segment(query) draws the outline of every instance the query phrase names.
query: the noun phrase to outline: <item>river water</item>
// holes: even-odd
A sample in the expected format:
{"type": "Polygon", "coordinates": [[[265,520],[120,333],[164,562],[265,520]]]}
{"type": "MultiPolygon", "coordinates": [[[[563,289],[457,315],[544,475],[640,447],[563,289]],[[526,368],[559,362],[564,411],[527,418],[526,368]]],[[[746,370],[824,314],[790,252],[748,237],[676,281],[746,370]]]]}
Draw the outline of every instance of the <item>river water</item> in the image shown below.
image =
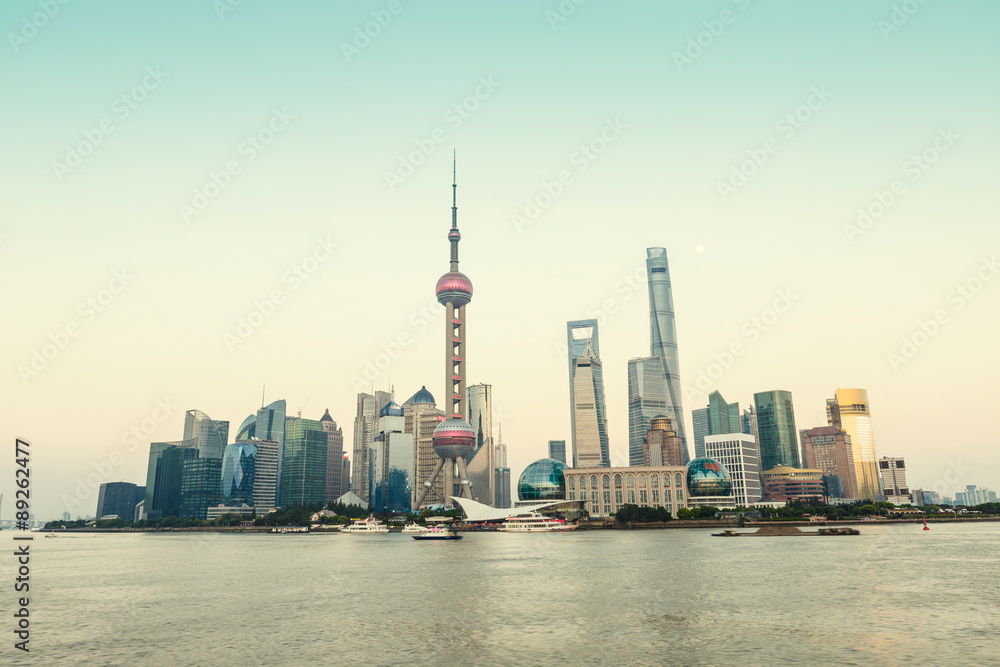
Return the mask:
{"type": "MultiPolygon", "coordinates": [[[[385,665],[416,664],[463,665],[644,664],[712,665],[931,664],[995,665],[1000,663],[1000,523],[946,525],[861,526],[858,537],[725,539],[710,537],[711,530],[579,531],[569,534],[466,533],[461,542],[418,542],[405,535],[78,534],[43,540],[38,532],[32,544],[30,660],[12,648],[15,595],[8,584],[2,602],[6,622],[0,664],[73,665],[385,665]]],[[[15,565],[9,547],[3,561],[4,579],[13,579],[15,565]]]]}

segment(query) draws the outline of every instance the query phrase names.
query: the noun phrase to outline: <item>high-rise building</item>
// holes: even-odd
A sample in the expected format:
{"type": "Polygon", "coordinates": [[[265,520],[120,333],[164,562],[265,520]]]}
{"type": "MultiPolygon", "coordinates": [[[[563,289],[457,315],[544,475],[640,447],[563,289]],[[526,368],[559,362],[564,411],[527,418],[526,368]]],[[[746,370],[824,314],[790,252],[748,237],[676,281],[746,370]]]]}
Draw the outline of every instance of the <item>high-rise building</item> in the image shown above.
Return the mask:
{"type": "Polygon", "coordinates": [[[445,376],[447,419],[439,424],[433,434],[433,450],[440,459],[418,493],[414,506],[421,507],[428,494],[434,489],[437,478],[443,471],[446,502],[451,496],[473,499],[466,462],[475,451],[476,437],[474,429],[464,418],[468,415],[466,389],[467,368],[466,345],[466,307],[473,295],[471,280],[459,270],[459,243],[461,235],[457,226],[457,184],[455,179],[453,161],[453,197],[451,229],[448,234],[450,249],[450,269],[437,282],[435,291],[438,302],[445,306],[445,376]],[[456,471],[458,476],[458,487],[454,486],[456,471]]]}
{"type": "Polygon", "coordinates": [[[357,399],[357,409],[354,425],[352,457],[353,465],[351,491],[364,501],[368,502],[368,481],[369,477],[367,459],[376,431],[376,423],[380,412],[392,399],[392,393],[377,390],[374,395],[365,393],[359,393],[357,399]]]}
{"type": "Polygon", "coordinates": [[[910,504],[910,490],[906,481],[905,460],[900,457],[882,457],[878,462],[883,484],[883,490],[887,501],[896,504],[910,504]]]}
{"type": "Polygon", "coordinates": [[[207,507],[219,504],[223,461],[221,457],[215,458],[202,458],[198,457],[185,459],[182,464],[179,511],[178,517],[192,517],[204,520],[207,516],[207,507]]]}
{"type": "Polygon", "coordinates": [[[145,515],[149,520],[179,515],[180,503],[182,464],[184,460],[198,458],[197,439],[182,441],[151,443],[144,506],[145,515]]]}
{"type": "Polygon", "coordinates": [[[351,470],[351,466],[349,458],[347,454],[344,454],[342,462],[341,473],[341,487],[344,492],[342,496],[347,494],[350,490],[351,470]]]}
{"type": "Polygon", "coordinates": [[[687,439],[684,423],[674,307],[671,288],[666,248],[654,247],[647,249],[646,259],[650,314],[651,348],[650,355],[660,357],[663,366],[667,392],[667,404],[665,414],[669,417],[683,443],[685,465],[688,461],[687,439]]]}
{"type": "Polygon", "coordinates": [[[753,436],[755,441],[759,442],[756,413],[753,406],[750,406],[742,412],[740,419],[740,432],[753,436]]]}
{"type": "Polygon", "coordinates": [[[597,319],[568,321],[567,332],[569,366],[571,421],[571,452],[567,452],[567,458],[571,459],[573,467],[610,466],[610,459],[602,366],[599,355],[599,335],[597,319]]]}
{"type": "MultiPolygon", "coordinates": [[[[997,501],[996,493],[987,488],[983,488],[972,485],[967,485],[965,491],[955,493],[955,504],[970,507],[997,501]]],[[[886,483],[886,495],[889,492],[888,483],[886,483]]],[[[883,478],[885,478],[885,471],[883,468],[883,478]]],[[[903,481],[905,485],[905,475],[903,481]]]]}
{"type": "Polygon", "coordinates": [[[800,437],[802,448],[802,463],[804,467],[823,470],[824,475],[838,477],[841,481],[845,498],[859,498],[851,438],[847,432],[835,426],[826,426],[800,431],[800,437]]]}
{"type": "Polygon", "coordinates": [[[284,436],[283,461],[280,474],[280,507],[286,507],[296,504],[303,505],[324,502],[326,490],[326,461],[328,445],[328,436],[320,421],[287,416],[284,436]]]}
{"type": "Polygon", "coordinates": [[[229,422],[213,420],[204,413],[198,410],[188,410],[185,415],[184,431],[183,440],[196,440],[199,458],[214,458],[221,459],[228,441],[229,422]]]}
{"type": "Polygon", "coordinates": [[[726,402],[718,391],[713,391],[709,396],[709,405],[705,408],[692,411],[695,454],[697,459],[706,456],[704,445],[705,437],[712,435],[730,434],[743,432],[739,404],[726,402]]]}
{"type": "Polygon", "coordinates": [[[879,478],[875,444],[867,392],[863,389],[837,389],[834,398],[826,400],[828,424],[842,429],[850,435],[853,451],[858,497],[862,499],[879,500],[883,495],[879,478]]]}
{"type": "Polygon", "coordinates": [[[332,418],[327,408],[320,421],[327,436],[328,441],[327,448],[327,458],[326,481],[324,503],[329,504],[348,491],[342,488],[341,474],[342,470],[342,460],[344,455],[343,446],[343,431],[332,418]]]}
{"type": "Polygon", "coordinates": [[[548,440],[548,457],[568,464],[566,450],[566,440],[548,440]]]}
{"type": "MultiPolygon", "coordinates": [[[[434,396],[423,386],[403,404],[404,422],[404,432],[413,435],[416,449],[416,465],[415,480],[428,480],[440,460],[433,448],[433,434],[438,425],[446,419],[443,410],[437,409],[434,396]]],[[[445,503],[444,478],[439,475],[421,507],[415,510],[431,505],[445,503]]],[[[419,487],[414,493],[419,494],[419,487]]]]}
{"type": "Polygon", "coordinates": [[[376,512],[410,512],[414,498],[415,451],[413,434],[403,432],[405,421],[403,409],[392,401],[383,408],[376,425],[377,431],[369,455],[369,479],[370,497],[369,508],[376,512]]]}
{"type": "Polygon", "coordinates": [[[100,519],[106,516],[113,516],[130,521],[134,518],[136,504],[142,502],[145,496],[145,487],[126,482],[111,482],[101,484],[99,488],[97,507],[95,517],[100,519]]]}
{"type": "Polygon", "coordinates": [[[494,475],[495,478],[494,487],[496,495],[495,502],[495,507],[500,508],[509,508],[512,506],[511,499],[511,485],[510,470],[507,463],[507,447],[502,441],[502,434],[498,434],[498,438],[499,442],[495,445],[495,451],[494,460],[495,464],[494,475]]]}
{"type": "Polygon", "coordinates": [[[781,466],[796,468],[801,467],[797,442],[797,434],[791,393],[783,390],[756,393],[754,397],[762,469],[766,471],[781,466]]]}
{"type": "Polygon", "coordinates": [[[256,451],[254,465],[254,480],[252,490],[252,503],[258,516],[264,515],[277,507],[278,465],[281,444],[272,440],[254,440],[251,444],[256,445],[256,451]]]}
{"type": "Polygon", "coordinates": [[[473,498],[477,501],[495,507],[494,472],[494,448],[492,414],[492,386],[487,384],[477,384],[467,388],[468,400],[468,420],[476,434],[476,448],[467,464],[473,498]]]}
{"type": "Polygon", "coordinates": [[[254,505],[254,499],[253,495],[256,472],[257,444],[250,441],[238,441],[226,446],[222,462],[221,502],[227,506],[254,505]]]}
{"type": "Polygon", "coordinates": [[[639,465],[648,466],[678,466],[683,465],[683,444],[673,427],[669,418],[663,414],[652,417],[650,428],[645,435],[642,446],[642,458],[639,465]]]}
{"type": "Polygon", "coordinates": [[[652,419],[658,415],[662,415],[667,411],[668,399],[667,382],[662,359],[658,356],[631,359],[628,363],[628,416],[629,438],[629,466],[643,465],[643,443],[652,419]]]}
{"type": "Polygon", "coordinates": [[[277,501],[280,497],[280,489],[286,416],[286,403],[283,399],[279,399],[259,409],[255,415],[248,416],[240,426],[237,437],[237,441],[263,440],[278,443],[278,447],[275,472],[276,476],[276,483],[275,496],[270,503],[272,507],[277,506],[277,501]]]}
{"type": "Polygon", "coordinates": [[[704,442],[705,455],[719,462],[729,473],[732,482],[731,495],[736,506],[746,507],[754,503],[760,502],[763,496],[763,491],[761,486],[759,452],[757,444],[752,435],[736,432],[726,434],[715,434],[707,436],[704,442]]]}

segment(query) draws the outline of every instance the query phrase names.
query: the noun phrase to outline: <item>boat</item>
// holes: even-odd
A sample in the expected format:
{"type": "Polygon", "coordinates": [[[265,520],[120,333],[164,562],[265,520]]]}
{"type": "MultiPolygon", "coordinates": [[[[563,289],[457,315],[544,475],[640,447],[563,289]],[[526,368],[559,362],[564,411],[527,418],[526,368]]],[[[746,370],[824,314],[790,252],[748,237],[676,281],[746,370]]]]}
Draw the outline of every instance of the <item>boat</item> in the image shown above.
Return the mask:
{"type": "Polygon", "coordinates": [[[342,527],[340,532],[358,534],[380,534],[389,533],[389,528],[376,518],[370,517],[367,519],[357,521],[349,525],[342,527]]]}
{"type": "Polygon", "coordinates": [[[411,537],[416,540],[455,540],[462,539],[462,535],[458,532],[457,528],[441,525],[426,528],[418,534],[412,534],[411,537]]]}
{"type": "Polygon", "coordinates": [[[756,532],[750,533],[745,532],[741,533],[731,530],[726,530],[721,533],[716,533],[712,536],[732,537],[745,536],[829,536],[860,535],[858,530],[846,527],[834,528],[824,528],[817,531],[803,531],[794,526],[780,525],[775,525],[760,527],[756,532]]]}
{"type": "Polygon", "coordinates": [[[54,532],[50,532],[43,537],[48,538],[54,538],[58,536],[54,533],[54,532]]]}
{"type": "Polygon", "coordinates": [[[402,533],[407,534],[419,534],[428,532],[430,529],[427,527],[419,524],[413,523],[409,523],[402,529],[402,533]]]}
{"type": "Polygon", "coordinates": [[[563,520],[544,516],[536,512],[532,512],[522,515],[509,517],[496,529],[501,532],[561,532],[572,531],[579,526],[575,523],[567,523],[563,520]]]}

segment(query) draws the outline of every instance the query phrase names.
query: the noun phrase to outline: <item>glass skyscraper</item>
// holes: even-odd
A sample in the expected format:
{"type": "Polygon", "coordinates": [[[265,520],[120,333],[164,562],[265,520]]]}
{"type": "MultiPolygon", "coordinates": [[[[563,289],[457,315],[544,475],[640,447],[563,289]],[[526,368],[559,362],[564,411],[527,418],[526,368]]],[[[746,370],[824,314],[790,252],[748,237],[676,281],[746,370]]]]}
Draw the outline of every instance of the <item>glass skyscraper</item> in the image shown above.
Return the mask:
{"type": "Polygon", "coordinates": [[[257,448],[256,443],[243,441],[231,444],[226,447],[223,458],[221,476],[222,474],[221,502],[228,506],[238,506],[242,504],[253,506],[254,502],[253,492],[255,480],[257,448]]]}
{"type": "Polygon", "coordinates": [[[328,445],[327,433],[320,421],[288,416],[284,431],[284,452],[280,470],[280,484],[279,494],[281,507],[298,504],[324,503],[326,487],[326,461],[328,445]]]}
{"type": "Polygon", "coordinates": [[[487,384],[476,384],[467,388],[468,421],[476,433],[475,451],[466,464],[473,497],[476,501],[495,507],[494,468],[494,444],[492,426],[492,386],[487,384]]]}
{"type": "Polygon", "coordinates": [[[179,516],[206,520],[208,507],[219,504],[220,500],[222,465],[222,458],[199,458],[183,460],[181,476],[179,516]]]}
{"type": "Polygon", "coordinates": [[[669,417],[683,446],[684,462],[689,460],[682,401],[674,307],[666,251],[664,247],[648,248],[646,261],[650,312],[650,356],[657,356],[661,359],[666,385],[666,396],[667,404],[663,412],[669,417]]]}
{"type": "Polygon", "coordinates": [[[548,440],[548,458],[558,460],[567,463],[566,448],[566,440],[548,440]]]}
{"type": "Polygon", "coordinates": [[[643,443],[647,432],[650,428],[651,421],[655,416],[665,414],[668,406],[667,385],[661,358],[656,356],[628,360],[628,403],[629,437],[629,466],[644,466],[643,443]]]}
{"type": "Polygon", "coordinates": [[[692,411],[694,444],[696,459],[707,456],[705,448],[705,437],[712,435],[734,434],[743,432],[739,403],[728,404],[718,391],[713,391],[709,396],[709,402],[708,407],[692,411]]]}
{"type": "Polygon", "coordinates": [[[762,472],[780,466],[801,468],[791,392],[777,390],[754,394],[757,421],[758,439],[762,472]]]}
{"type": "Polygon", "coordinates": [[[199,458],[212,458],[221,459],[228,441],[229,421],[214,421],[208,415],[198,410],[188,410],[185,415],[184,433],[183,440],[196,440],[199,458]]]}
{"type": "Polygon", "coordinates": [[[369,455],[369,482],[370,494],[369,509],[376,512],[410,512],[415,499],[414,486],[416,456],[414,435],[404,432],[405,422],[404,411],[396,403],[392,402],[383,407],[376,426],[378,433],[374,436],[369,455]]]}
{"type": "Polygon", "coordinates": [[[354,423],[351,491],[364,501],[369,502],[369,477],[367,457],[376,433],[376,423],[381,410],[392,401],[392,395],[388,392],[376,391],[374,395],[363,393],[357,394],[357,410],[354,423]]]}
{"type": "Polygon", "coordinates": [[[152,487],[152,502],[144,508],[147,518],[159,518],[173,516],[179,516],[181,497],[182,469],[184,461],[198,458],[198,451],[193,441],[170,443],[151,443],[151,465],[155,466],[152,486],[147,479],[147,498],[152,487]],[[155,463],[152,461],[156,450],[155,463]]]}
{"type": "Polygon", "coordinates": [[[610,466],[610,459],[602,366],[599,355],[598,320],[571,321],[567,323],[567,334],[569,362],[572,450],[571,455],[572,467],[610,466]]]}
{"type": "Polygon", "coordinates": [[[854,462],[858,497],[861,499],[880,500],[883,496],[882,484],[880,480],[867,390],[854,388],[855,389],[838,389],[834,398],[827,400],[827,415],[829,425],[844,429],[850,437],[854,462]]]}

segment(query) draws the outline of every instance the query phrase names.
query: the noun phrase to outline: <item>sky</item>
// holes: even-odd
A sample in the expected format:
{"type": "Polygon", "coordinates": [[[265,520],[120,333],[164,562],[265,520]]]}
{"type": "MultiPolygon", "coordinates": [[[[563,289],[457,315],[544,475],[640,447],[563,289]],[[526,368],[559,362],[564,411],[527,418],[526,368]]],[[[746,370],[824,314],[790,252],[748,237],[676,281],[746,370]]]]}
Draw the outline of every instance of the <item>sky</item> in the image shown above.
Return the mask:
{"type": "MultiPolygon", "coordinates": [[[[4,440],[29,440],[35,517],[93,514],[101,481],[144,482],[149,442],[181,439],[185,409],[198,409],[235,427],[266,400],[286,399],[290,413],[318,419],[328,408],[350,442],[358,389],[394,389],[400,403],[424,385],[441,395],[443,316],[434,301],[434,282],[448,269],[452,152],[456,151],[462,268],[476,289],[467,311],[469,383],[491,383],[513,479],[555,439],[570,439],[565,327],[568,320],[598,318],[613,464],[627,463],[627,359],[650,354],[645,248],[665,246],[670,261],[686,419],[715,390],[745,408],[759,391],[791,390],[798,429],[826,425],[825,402],[841,386],[868,389],[878,456],[905,456],[910,486],[952,493],[970,484],[1000,488],[1000,443],[994,426],[1000,297],[995,159],[999,146],[997,3],[853,1],[563,2],[266,2],[250,0],[68,3],[10,0],[1,6],[0,273],[4,290],[4,440]]],[[[4,519],[13,518],[13,473],[0,478],[4,519]]]]}

